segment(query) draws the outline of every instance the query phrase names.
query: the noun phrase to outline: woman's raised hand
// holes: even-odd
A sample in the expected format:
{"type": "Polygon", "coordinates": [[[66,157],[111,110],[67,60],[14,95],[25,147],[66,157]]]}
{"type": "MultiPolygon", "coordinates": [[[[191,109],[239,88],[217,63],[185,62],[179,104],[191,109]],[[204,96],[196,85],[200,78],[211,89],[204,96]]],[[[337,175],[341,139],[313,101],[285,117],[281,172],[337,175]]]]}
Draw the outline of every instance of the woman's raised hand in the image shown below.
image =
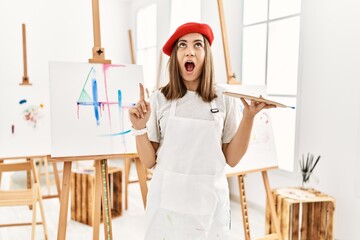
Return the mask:
{"type": "Polygon", "coordinates": [[[133,128],[138,129],[136,130],[142,129],[146,127],[146,124],[149,119],[151,111],[150,103],[146,101],[145,100],[144,88],[142,84],[140,83],[139,82],[140,94],[140,99],[136,104],[136,105],[130,108],[129,111],[130,120],[132,124],[133,128]]]}
{"type": "MultiPolygon", "coordinates": [[[[276,108],[276,106],[271,104],[263,103],[265,102],[260,102],[253,100],[252,99],[250,104],[246,103],[248,102],[243,98],[241,98],[241,100],[244,106],[243,114],[244,116],[253,117],[263,109],[276,108]]],[[[261,94],[260,97],[261,98],[262,98],[261,94]]]]}

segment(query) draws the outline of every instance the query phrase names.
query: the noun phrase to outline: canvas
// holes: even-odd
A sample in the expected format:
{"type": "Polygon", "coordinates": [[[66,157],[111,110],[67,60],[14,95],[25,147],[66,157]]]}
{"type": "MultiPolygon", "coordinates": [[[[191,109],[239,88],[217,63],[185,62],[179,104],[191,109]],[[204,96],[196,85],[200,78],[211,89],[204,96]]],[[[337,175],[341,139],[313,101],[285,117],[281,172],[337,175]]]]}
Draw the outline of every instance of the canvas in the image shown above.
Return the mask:
{"type": "Polygon", "coordinates": [[[50,81],[51,125],[51,157],[107,155],[115,154],[136,153],[135,139],[131,132],[131,124],[128,114],[128,109],[138,101],[139,95],[139,83],[142,83],[143,79],[142,67],[138,65],[126,65],[104,64],[51,62],[49,65],[50,81]]]}
{"type": "Polygon", "coordinates": [[[2,87],[0,98],[0,158],[6,158],[47,155],[50,154],[50,109],[48,83],[35,80],[34,84],[31,86],[20,86],[18,81],[14,81],[10,84],[7,84],[2,87]]]}

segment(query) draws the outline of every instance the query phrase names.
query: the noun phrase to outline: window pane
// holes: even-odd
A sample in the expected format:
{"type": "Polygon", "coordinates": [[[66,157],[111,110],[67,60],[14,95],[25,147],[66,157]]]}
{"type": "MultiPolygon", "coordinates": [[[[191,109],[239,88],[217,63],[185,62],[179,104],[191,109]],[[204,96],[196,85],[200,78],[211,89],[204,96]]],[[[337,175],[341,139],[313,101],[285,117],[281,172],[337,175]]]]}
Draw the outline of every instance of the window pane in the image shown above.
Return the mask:
{"type": "Polygon", "coordinates": [[[268,0],[244,0],[244,25],[246,25],[250,24],[267,20],[267,16],[268,0]]]}
{"type": "Polygon", "coordinates": [[[137,60],[137,64],[142,65],[143,65],[144,84],[145,86],[148,90],[150,95],[155,88],[156,84],[156,69],[157,69],[155,65],[156,61],[156,49],[155,47],[153,48],[149,48],[145,50],[139,50],[138,49],[136,58],[137,60]]]}
{"type": "MultiPolygon", "coordinates": [[[[289,108],[278,108],[273,111],[269,111],[271,116],[274,138],[278,158],[279,168],[285,170],[292,171],[294,166],[295,137],[295,130],[296,110],[289,108]]],[[[282,103],[289,106],[296,106],[296,98],[280,97],[267,97],[274,101],[282,103]]]]}
{"type": "Polygon", "coordinates": [[[156,40],[157,26],[156,21],[157,11],[156,4],[152,4],[139,10],[137,14],[136,28],[137,32],[137,49],[143,49],[148,47],[152,47],[156,45],[156,40]]]}
{"type": "Polygon", "coordinates": [[[265,75],[266,41],[266,24],[259,24],[261,25],[252,26],[244,28],[243,35],[243,58],[242,79],[242,83],[246,85],[265,85],[265,75]]]}
{"type": "Polygon", "coordinates": [[[279,21],[271,22],[269,26],[269,36],[267,80],[268,94],[287,94],[296,95],[297,89],[298,62],[299,42],[299,17],[292,17],[294,18],[284,19],[279,21]]]}
{"type": "Polygon", "coordinates": [[[282,17],[289,15],[296,14],[300,13],[301,1],[299,0],[270,0],[269,13],[269,18],[272,19],[282,17]]]}
{"type": "Polygon", "coordinates": [[[175,31],[177,27],[187,22],[201,22],[201,0],[171,0],[171,18],[170,31],[171,33],[175,31]]]}

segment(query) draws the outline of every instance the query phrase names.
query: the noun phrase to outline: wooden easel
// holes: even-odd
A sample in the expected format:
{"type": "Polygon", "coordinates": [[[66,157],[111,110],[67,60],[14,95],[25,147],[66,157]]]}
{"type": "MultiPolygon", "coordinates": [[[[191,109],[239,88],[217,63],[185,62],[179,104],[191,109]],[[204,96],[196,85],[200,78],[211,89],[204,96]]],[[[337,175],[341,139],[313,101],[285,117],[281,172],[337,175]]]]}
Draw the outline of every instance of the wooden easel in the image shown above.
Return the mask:
{"type": "Polygon", "coordinates": [[[275,208],[275,205],[268,177],[267,171],[269,170],[278,169],[275,165],[274,167],[269,167],[267,168],[248,171],[228,173],[226,177],[231,177],[235,176],[237,177],[240,195],[240,202],[242,210],[243,224],[244,233],[245,237],[245,240],[251,240],[249,219],[246,195],[244,177],[245,175],[250,173],[261,172],[266,193],[267,199],[269,205],[271,218],[274,223],[275,233],[256,239],[259,240],[271,240],[269,239],[278,240],[282,240],[281,232],[280,230],[280,226],[275,208]]]}
{"type": "Polygon", "coordinates": [[[131,63],[134,64],[136,63],[135,58],[133,43],[132,34],[131,30],[129,28],[128,33],[129,41],[130,49],[131,59],[131,63]]]}
{"type": "Polygon", "coordinates": [[[94,42],[94,46],[92,49],[93,58],[89,59],[89,63],[96,63],[111,64],[111,60],[106,60],[105,57],[105,49],[101,47],[101,40],[100,27],[99,4],[98,0],[92,0],[92,4],[93,22],[93,28],[94,42]]]}
{"type": "Polygon", "coordinates": [[[224,52],[225,60],[227,75],[227,83],[230,84],[240,84],[241,82],[236,80],[235,78],[236,76],[234,72],[232,72],[232,68],[231,67],[229,50],[228,48],[227,33],[224,15],[222,0],[217,0],[218,4],[218,7],[220,22],[222,34],[223,48],[224,52]]]}
{"type": "Polygon", "coordinates": [[[27,71],[27,56],[26,39],[26,26],[23,22],[22,27],[22,36],[23,54],[23,73],[22,82],[18,85],[26,86],[30,86],[32,85],[29,80],[29,77],[27,71]]]}
{"type": "Polygon", "coordinates": [[[136,154],[115,154],[111,155],[82,156],[74,157],[49,157],[50,162],[62,162],[64,163],[62,188],[60,200],[60,207],[58,231],[57,240],[66,240],[66,235],[67,219],[69,194],[71,182],[71,169],[73,161],[90,160],[95,160],[95,192],[100,194],[95,194],[94,199],[94,206],[93,239],[98,240],[100,231],[100,217],[101,201],[103,206],[104,231],[105,239],[108,240],[112,240],[112,229],[110,205],[110,198],[108,178],[106,177],[108,174],[108,168],[107,161],[111,159],[128,158],[134,158],[138,175],[139,181],[144,207],[145,207],[147,189],[145,169],[136,154]]]}
{"type": "MultiPolygon", "coordinates": [[[[267,170],[274,169],[277,167],[272,168],[259,170],[262,174],[264,186],[266,192],[267,198],[270,208],[270,214],[272,219],[275,224],[275,229],[276,233],[268,235],[258,239],[259,240],[275,239],[282,240],[279,221],[278,222],[277,214],[275,208],[275,204],[273,199],[271,190],[268,177],[267,170]]],[[[228,173],[227,177],[237,176],[239,188],[240,196],[240,202],[242,210],[243,224],[245,239],[250,240],[251,239],[250,232],[250,228],[247,203],[245,187],[244,176],[250,172],[239,172],[241,173],[229,174],[228,173]]],[[[257,172],[256,170],[251,172],[257,172]]]]}
{"type": "MultiPolygon", "coordinates": [[[[237,81],[235,78],[235,73],[232,72],[230,61],[230,56],[228,47],[226,26],[224,16],[224,12],[223,7],[222,0],[217,0],[218,4],[218,8],[221,28],[222,32],[222,36],[224,52],[227,74],[227,84],[241,84],[241,81],[237,81]]],[[[275,224],[275,229],[276,233],[274,234],[267,235],[259,239],[263,240],[267,240],[274,239],[282,240],[279,221],[277,215],[269,181],[267,171],[268,169],[262,169],[256,171],[261,171],[268,202],[270,207],[271,215],[272,219],[275,224]]],[[[245,237],[246,240],[251,240],[250,231],[249,220],[246,196],[245,187],[244,177],[248,172],[239,173],[228,175],[228,177],[237,176],[239,186],[240,198],[240,202],[242,209],[243,224],[245,237]]]]}
{"type": "MultiPolygon", "coordinates": [[[[57,240],[66,240],[66,235],[67,219],[69,194],[71,182],[71,170],[73,161],[90,160],[94,160],[95,172],[95,193],[93,211],[93,239],[95,240],[99,239],[100,227],[101,201],[103,208],[104,230],[105,240],[113,240],[112,231],[110,203],[110,195],[108,177],[108,166],[107,161],[111,159],[135,159],[135,162],[139,180],[144,207],[146,202],[146,194],[147,190],[146,179],[144,168],[139,159],[136,153],[131,154],[110,154],[102,155],[80,156],[73,156],[59,157],[49,156],[49,162],[63,162],[63,178],[61,195],[60,200],[60,208],[57,240]]],[[[94,36],[93,59],[89,59],[89,63],[111,64],[111,60],[105,60],[104,50],[101,46],[100,33],[99,8],[98,0],[92,0],[94,36]]]]}

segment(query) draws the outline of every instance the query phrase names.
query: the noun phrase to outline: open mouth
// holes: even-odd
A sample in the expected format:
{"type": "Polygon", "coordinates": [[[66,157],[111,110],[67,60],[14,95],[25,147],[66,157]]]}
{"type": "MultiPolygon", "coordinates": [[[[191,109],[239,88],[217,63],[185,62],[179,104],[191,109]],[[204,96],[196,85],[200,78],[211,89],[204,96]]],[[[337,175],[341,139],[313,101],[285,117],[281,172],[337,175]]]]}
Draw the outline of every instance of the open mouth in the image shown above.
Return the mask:
{"type": "Polygon", "coordinates": [[[191,61],[187,61],[185,64],[185,68],[187,72],[192,72],[194,70],[195,66],[195,64],[191,61]]]}

